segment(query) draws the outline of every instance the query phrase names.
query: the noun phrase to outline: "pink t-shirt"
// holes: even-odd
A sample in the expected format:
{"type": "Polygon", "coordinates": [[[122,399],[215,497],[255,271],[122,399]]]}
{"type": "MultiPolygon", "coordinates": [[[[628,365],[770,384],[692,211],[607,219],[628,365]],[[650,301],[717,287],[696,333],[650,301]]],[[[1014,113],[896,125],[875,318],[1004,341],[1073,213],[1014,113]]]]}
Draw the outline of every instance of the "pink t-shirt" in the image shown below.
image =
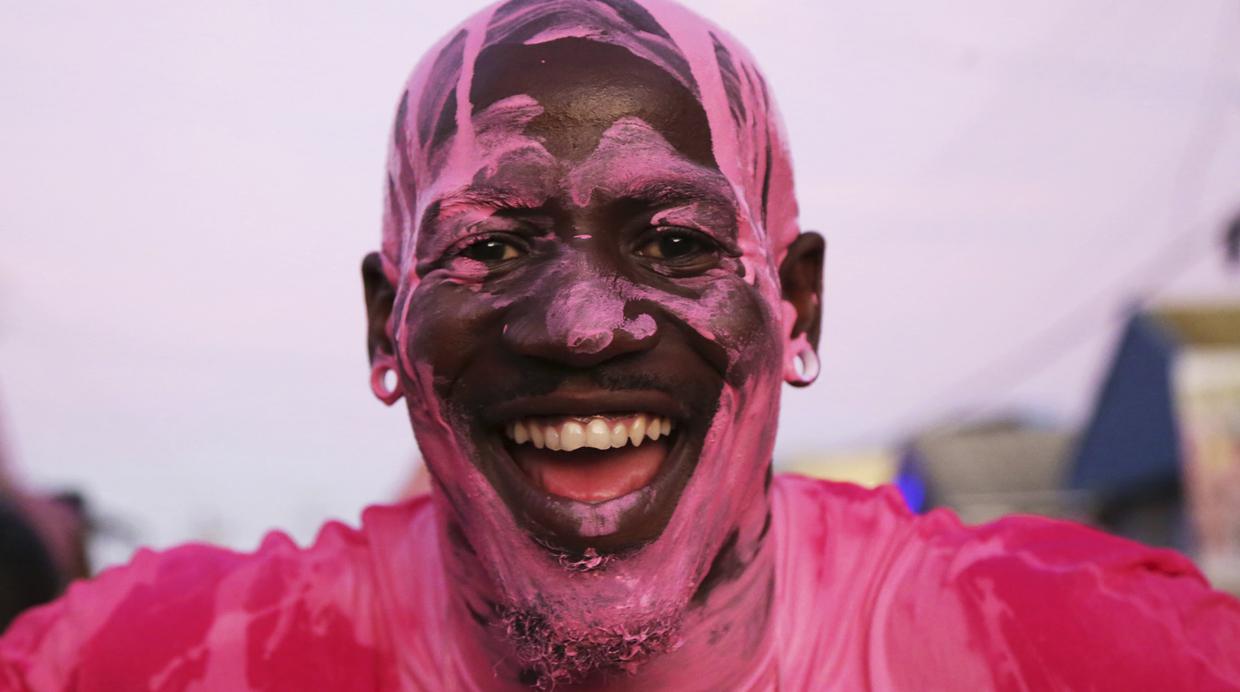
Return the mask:
{"type": "MultiPolygon", "coordinates": [[[[979,527],[964,527],[950,513],[910,514],[892,488],[869,490],[784,475],[774,483],[772,535],[777,542],[776,630],[781,690],[1240,690],[1240,601],[1213,590],[1185,558],[1067,523],[1017,516],[979,527]]],[[[59,601],[23,615],[0,641],[0,690],[113,692],[118,690],[349,691],[459,689],[461,657],[443,637],[445,583],[438,567],[436,518],[426,496],[395,505],[369,508],[357,530],[331,522],[305,550],[281,534],[271,534],[253,554],[193,544],[160,553],[140,551],[131,563],[75,585],[59,601]]]]}

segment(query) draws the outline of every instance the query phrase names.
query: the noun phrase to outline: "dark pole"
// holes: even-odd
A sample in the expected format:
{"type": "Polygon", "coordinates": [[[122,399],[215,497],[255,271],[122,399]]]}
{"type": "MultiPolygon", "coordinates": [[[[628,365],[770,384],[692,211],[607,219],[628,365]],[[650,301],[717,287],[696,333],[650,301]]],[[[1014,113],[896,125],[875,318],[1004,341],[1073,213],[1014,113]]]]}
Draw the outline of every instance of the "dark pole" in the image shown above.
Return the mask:
{"type": "Polygon", "coordinates": [[[1237,214],[1232,220],[1226,229],[1224,239],[1226,255],[1226,259],[1229,266],[1235,268],[1240,266],[1240,214],[1237,214]]]}

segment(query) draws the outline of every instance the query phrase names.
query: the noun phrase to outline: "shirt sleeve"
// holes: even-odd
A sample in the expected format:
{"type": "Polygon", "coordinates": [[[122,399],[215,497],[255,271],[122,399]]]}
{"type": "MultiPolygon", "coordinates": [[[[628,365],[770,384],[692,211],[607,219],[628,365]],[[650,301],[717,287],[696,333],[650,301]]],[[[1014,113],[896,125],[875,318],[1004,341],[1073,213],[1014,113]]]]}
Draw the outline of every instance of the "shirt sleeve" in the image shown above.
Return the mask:
{"type": "Polygon", "coordinates": [[[1070,523],[1016,516],[978,529],[972,539],[961,545],[946,576],[958,594],[974,641],[990,660],[999,689],[1145,689],[1240,690],[1240,601],[1212,588],[1191,562],[1174,551],[1151,548],[1070,523]]]}
{"type": "Polygon", "coordinates": [[[77,583],[59,600],[21,616],[0,641],[0,690],[51,692],[114,692],[121,689],[172,692],[189,689],[291,691],[325,689],[337,691],[374,690],[381,671],[373,623],[368,572],[358,570],[370,549],[359,533],[337,522],[328,522],[310,547],[301,549],[283,533],[271,533],[254,553],[243,553],[202,545],[187,545],[164,552],[139,551],[128,565],[108,570],[91,580],[77,583]]]}
{"type": "Polygon", "coordinates": [[[189,545],[162,553],[140,550],[129,564],[103,572],[93,580],[74,583],[59,600],[21,615],[0,640],[0,689],[32,692],[122,689],[116,686],[142,681],[142,686],[127,689],[155,689],[150,682],[175,683],[178,677],[190,674],[201,661],[204,641],[214,613],[214,594],[223,580],[245,556],[225,550],[199,545],[189,545]]]}

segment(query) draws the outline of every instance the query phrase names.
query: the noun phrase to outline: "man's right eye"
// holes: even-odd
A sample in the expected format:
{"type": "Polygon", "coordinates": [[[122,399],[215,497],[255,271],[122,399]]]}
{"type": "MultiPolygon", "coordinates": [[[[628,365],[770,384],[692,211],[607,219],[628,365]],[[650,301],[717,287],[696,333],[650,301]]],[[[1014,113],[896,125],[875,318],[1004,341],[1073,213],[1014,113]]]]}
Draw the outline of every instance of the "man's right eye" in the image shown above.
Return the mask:
{"type": "Polygon", "coordinates": [[[490,265],[496,265],[522,256],[525,252],[524,247],[519,247],[516,243],[496,237],[492,236],[482,238],[470,243],[459,251],[459,256],[490,265]]]}

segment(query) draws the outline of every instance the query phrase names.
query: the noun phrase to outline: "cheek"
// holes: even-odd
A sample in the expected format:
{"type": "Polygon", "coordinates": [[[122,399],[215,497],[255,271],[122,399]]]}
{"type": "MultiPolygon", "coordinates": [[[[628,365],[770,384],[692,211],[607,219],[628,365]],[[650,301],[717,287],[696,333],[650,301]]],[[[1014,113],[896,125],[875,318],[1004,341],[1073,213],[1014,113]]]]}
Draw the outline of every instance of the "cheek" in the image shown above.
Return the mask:
{"type": "Polygon", "coordinates": [[[497,328],[500,306],[495,298],[475,290],[469,286],[447,281],[431,285],[423,282],[411,296],[404,322],[406,338],[403,344],[404,352],[411,365],[427,367],[433,375],[437,391],[441,383],[452,382],[471,359],[489,331],[497,328]]]}
{"type": "Polygon", "coordinates": [[[686,323],[703,338],[712,343],[726,354],[727,363],[725,378],[734,383],[744,382],[752,375],[773,363],[778,364],[781,345],[778,321],[774,312],[756,289],[737,276],[732,275],[712,281],[696,298],[675,298],[665,301],[669,312],[686,323]]]}

